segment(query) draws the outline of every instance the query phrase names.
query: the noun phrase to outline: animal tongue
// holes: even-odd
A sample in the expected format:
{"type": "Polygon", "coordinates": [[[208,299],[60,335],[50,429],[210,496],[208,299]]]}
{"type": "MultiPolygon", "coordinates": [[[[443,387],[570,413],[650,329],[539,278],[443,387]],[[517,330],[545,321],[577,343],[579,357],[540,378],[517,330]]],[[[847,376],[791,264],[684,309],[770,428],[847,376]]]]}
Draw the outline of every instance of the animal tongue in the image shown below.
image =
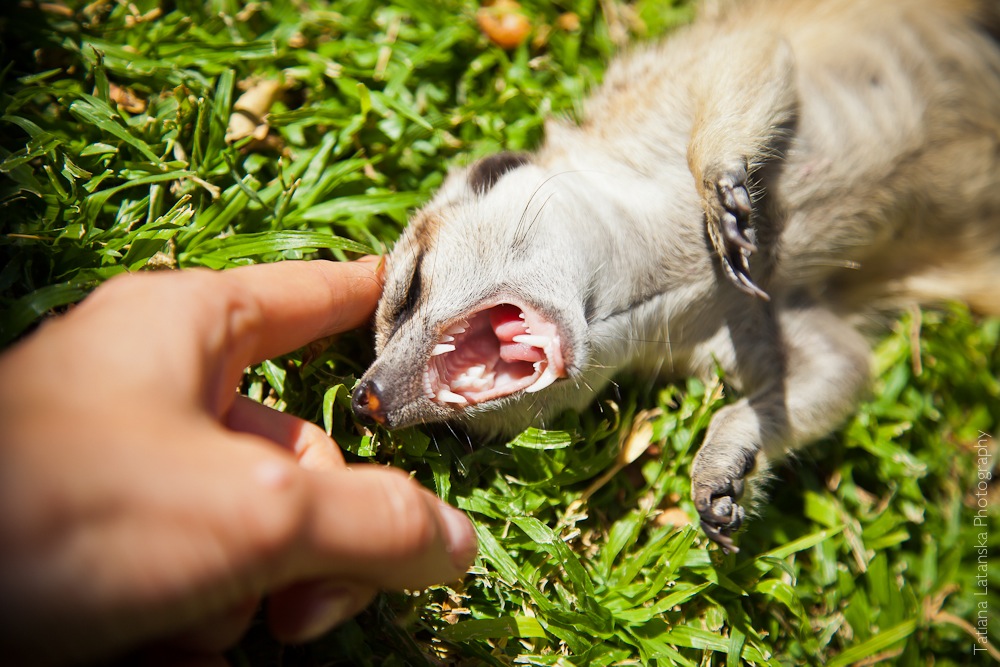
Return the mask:
{"type": "Polygon", "coordinates": [[[502,360],[508,362],[522,361],[533,362],[545,360],[545,354],[542,349],[514,340],[515,337],[528,334],[529,330],[522,316],[520,309],[515,306],[505,304],[494,308],[489,312],[490,324],[499,343],[499,355],[502,360]]]}

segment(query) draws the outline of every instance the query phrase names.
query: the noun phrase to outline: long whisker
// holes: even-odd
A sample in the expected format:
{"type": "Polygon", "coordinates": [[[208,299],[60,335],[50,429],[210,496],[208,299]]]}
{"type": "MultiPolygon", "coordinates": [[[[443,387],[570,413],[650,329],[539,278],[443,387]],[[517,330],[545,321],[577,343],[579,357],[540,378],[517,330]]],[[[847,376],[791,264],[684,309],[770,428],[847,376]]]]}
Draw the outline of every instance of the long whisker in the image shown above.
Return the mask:
{"type": "Polygon", "coordinates": [[[467,449],[470,453],[475,449],[470,435],[463,431],[457,431],[450,422],[445,422],[447,428],[457,441],[466,443],[467,449]]]}
{"type": "Polygon", "coordinates": [[[529,232],[533,229],[538,217],[537,213],[526,229],[525,224],[530,207],[534,199],[545,185],[556,178],[571,174],[582,173],[595,173],[604,174],[608,173],[601,170],[585,169],[577,169],[575,170],[566,170],[554,173],[544,179],[535,189],[529,197],[526,203],[514,232],[513,241],[513,246],[515,249],[523,247],[529,232]]]}
{"type": "Polygon", "coordinates": [[[544,210],[556,193],[554,192],[549,194],[539,207],[531,222],[524,231],[523,235],[520,239],[515,235],[512,249],[516,251],[529,245],[527,235],[537,229],[536,223],[544,210]]]}

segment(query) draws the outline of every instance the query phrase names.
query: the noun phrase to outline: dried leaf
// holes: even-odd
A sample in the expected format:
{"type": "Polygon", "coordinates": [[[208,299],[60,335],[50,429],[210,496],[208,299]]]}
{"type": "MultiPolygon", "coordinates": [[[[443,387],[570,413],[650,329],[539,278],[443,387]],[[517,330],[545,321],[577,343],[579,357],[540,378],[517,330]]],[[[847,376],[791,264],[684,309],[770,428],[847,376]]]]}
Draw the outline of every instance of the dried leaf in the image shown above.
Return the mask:
{"type": "Polygon", "coordinates": [[[557,27],[564,31],[571,32],[578,30],[581,24],[579,16],[573,12],[567,12],[562,14],[557,18],[556,23],[557,27]]]}
{"type": "Polygon", "coordinates": [[[122,109],[133,114],[137,114],[145,112],[147,108],[147,103],[144,99],[137,97],[132,89],[120,86],[114,83],[110,83],[109,90],[111,99],[122,109]]]}
{"type": "Polygon", "coordinates": [[[679,528],[691,524],[691,519],[687,513],[681,507],[669,507],[660,511],[655,520],[656,526],[665,526],[669,525],[679,528]]]}
{"type": "Polygon", "coordinates": [[[660,416],[662,412],[657,409],[642,411],[636,415],[631,429],[623,444],[618,456],[618,465],[623,466],[631,463],[651,447],[653,436],[653,429],[652,420],[660,416]]]}
{"type": "Polygon", "coordinates": [[[233,112],[230,117],[226,137],[226,141],[231,143],[247,137],[252,137],[258,141],[263,141],[267,136],[269,129],[266,120],[266,116],[282,89],[282,85],[279,81],[266,79],[258,82],[237,99],[233,106],[233,112]]]}

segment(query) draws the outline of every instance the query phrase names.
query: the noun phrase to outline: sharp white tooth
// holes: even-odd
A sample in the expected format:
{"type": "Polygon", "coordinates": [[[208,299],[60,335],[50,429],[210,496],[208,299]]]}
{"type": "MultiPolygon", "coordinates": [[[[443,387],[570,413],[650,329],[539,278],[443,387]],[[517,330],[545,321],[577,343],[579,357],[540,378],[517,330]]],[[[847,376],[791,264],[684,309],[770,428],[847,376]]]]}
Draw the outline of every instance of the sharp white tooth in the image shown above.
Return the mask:
{"type": "Polygon", "coordinates": [[[534,347],[544,349],[550,344],[550,338],[546,336],[538,335],[523,334],[514,336],[512,340],[515,342],[525,344],[534,347]]]}
{"type": "Polygon", "coordinates": [[[457,389],[465,391],[470,389],[475,381],[475,379],[465,375],[458,376],[460,377],[450,379],[450,385],[453,389],[457,389]]]}
{"type": "Polygon", "coordinates": [[[551,385],[558,377],[555,371],[549,366],[547,366],[542,374],[532,385],[525,389],[526,392],[531,393],[537,392],[551,385]]]}
{"type": "Polygon", "coordinates": [[[486,369],[485,365],[475,365],[477,366],[472,366],[467,369],[466,374],[473,378],[482,378],[485,373],[486,369]]]}
{"type": "Polygon", "coordinates": [[[445,331],[444,334],[453,336],[464,333],[468,325],[468,323],[464,321],[459,322],[454,324],[445,331]]]}
{"type": "Polygon", "coordinates": [[[524,318],[525,320],[525,314],[524,312],[520,312],[518,317],[523,320],[524,318]]]}
{"type": "Polygon", "coordinates": [[[450,352],[455,350],[457,346],[450,344],[436,344],[432,350],[431,356],[436,356],[450,352]]]}
{"type": "Polygon", "coordinates": [[[450,385],[453,390],[468,391],[483,391],[486,387],[486,382],[481,378],[473,377],[467,374],[463,374],[457,378],[451,380],[450,385]]]}
{"type": "Polygon", "coordinates": [[[449,335],[443,335],[440,340],[441,343],[450,343],[454,342],[455,338],[453,336],[449,335]]]}
{"type": "Polygon", "coordinates": [[[468,402],[466,398],[447,389],[441,389],[437,395],[437,399],[442,402],[448,403],[452,403],[460,405],[466,405],[468,402]]]}

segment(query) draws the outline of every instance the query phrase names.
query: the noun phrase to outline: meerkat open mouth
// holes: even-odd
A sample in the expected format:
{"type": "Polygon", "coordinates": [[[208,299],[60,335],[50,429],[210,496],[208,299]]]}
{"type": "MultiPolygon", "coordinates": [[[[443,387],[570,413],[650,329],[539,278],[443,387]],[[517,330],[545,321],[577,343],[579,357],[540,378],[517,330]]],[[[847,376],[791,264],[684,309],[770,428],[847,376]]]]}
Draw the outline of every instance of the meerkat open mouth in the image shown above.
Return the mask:
{"type": "Polygon", "coordinates": [[[532,310],[508,303],[502,303],[479,310],[468,317],[447,324],[432,350],[424,378],[424,386],[427,398],[454,407],[463,407],[510,395],[518,391],[538,392],[566,374],[557,326],[532,310]]]}

